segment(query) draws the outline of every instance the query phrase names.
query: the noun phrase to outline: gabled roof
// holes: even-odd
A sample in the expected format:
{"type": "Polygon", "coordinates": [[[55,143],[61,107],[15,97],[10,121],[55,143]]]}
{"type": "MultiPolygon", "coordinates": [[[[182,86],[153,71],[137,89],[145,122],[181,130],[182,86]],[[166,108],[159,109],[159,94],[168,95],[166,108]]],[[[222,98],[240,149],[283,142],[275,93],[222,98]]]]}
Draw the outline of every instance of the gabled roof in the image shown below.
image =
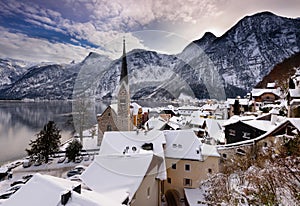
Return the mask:
{"type": "Polygon", "coordinates": [[[216,149],[211,148],[206,145],[202,144],[198,138],[193,131],[194,130],[178,130],[174,131],[164,131],[166,139],[167,145],[166,143],[165,156],[169,158],[184,159],[197,160],[202,161],[203,159],[203,155],[208,156],[218,156],[216,149]]]}
{"type": "MultiPolygon", "coordinates": [[[[119,155],[124,153],[125,150],[129,154],[137,153],[143,150],[142,147],[144,144],[151,143],[153,146],[153,151],[152,149],[153,154],[163,159],[164,160],[164,153],[163,146],[166,142],[166,140],[163,132],[158,130],[151,130],[147,132],[137,131],[117,131],[105,132],[103,138],[100,150],[98,155],[110,155],[115,154],[119,155]],[[134,146],[136,148],[136,152],[133,151],[134,146]]],[[[165,161],[163,161],[159,166],[159,171],[156,177],[162,180],[166,179],[165,161]]]]}
{"type": "Polygon", "coordinates": [[[131,200],[138,189],[144,178],[147,173],[148,169],[153,158],[153,153],[149,151],[144,151],[139,153],[120,155],[121,154],[109,155],[102,155],[96,156],[94,161],[92,163],[81,176],[81,178],[87,186],[93,190],[102,194],[106,197],[114,200],[121,203],[128,197],[131,200]]]}
{"type": "Polygon", "coordinates": [[[68,180],[47,175],[36,174],[24,185],[13,195],[6,201],[1,205],[5,206],[20,205],[41,206],[39,205],[48,206],[59,205],[61,198],[62,191],[71,190],[71,197],[66,205],[75,206],[81,205],[90,206],[104,206],[108,205],[117,206],[122,206],[119,204],[114,199],[110,199],[101,194],[96,193],[91,191],[84,190],[82,189],[80,194],[72,190],[73,187],[78,185],[78,182],[73,182],[68,180]]]}
{"type": "Polygon", "coordinates": [[[265,93],[271,93],[279,97],[280,97],[280,92],[279,88],[275,89],[259,89],[253,88],[251,92],[253,97],[258,97],[265,93]]]}

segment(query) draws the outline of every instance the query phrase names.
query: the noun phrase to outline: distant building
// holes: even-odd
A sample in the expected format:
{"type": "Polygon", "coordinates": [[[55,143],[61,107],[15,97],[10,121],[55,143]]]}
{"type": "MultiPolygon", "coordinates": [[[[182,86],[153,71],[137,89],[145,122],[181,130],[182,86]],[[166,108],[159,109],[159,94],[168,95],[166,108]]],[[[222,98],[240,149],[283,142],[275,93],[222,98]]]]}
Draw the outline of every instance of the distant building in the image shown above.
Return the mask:
{"type": "Polygon", "coordinates": [[[268,83],[267,86],[267,88],[253,88],[251,92],[252,97],[256,104],[258,102],[262,106],[266,104],[274,103],[275,101],[280,99],[281,94],[280,87],[276,88],[276,84],[274,83],[268,83]]]}

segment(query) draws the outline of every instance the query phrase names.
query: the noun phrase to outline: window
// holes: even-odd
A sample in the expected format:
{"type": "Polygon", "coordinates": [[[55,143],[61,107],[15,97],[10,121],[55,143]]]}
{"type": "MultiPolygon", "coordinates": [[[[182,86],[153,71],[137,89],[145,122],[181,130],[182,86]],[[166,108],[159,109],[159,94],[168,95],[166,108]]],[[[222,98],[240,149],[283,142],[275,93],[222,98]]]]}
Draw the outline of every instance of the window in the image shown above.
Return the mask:
{"type": "Polygon", "coordinates": [[[148,187],[147,190],[147,197],[149,200],[150,196],[150,187],[148,187]]]}
{"type": "Polygon", "coordinates": [[[191,164],[185,164],[185,171],[190,171],[191,170],[190,165],[191,164]]]}
{"type": "Polygon", "coordinates": [[[250,139],[251,134],[247,132],[242,132],[243,138],[248,139],[250,139]]]}
{"type": "Polygon", "coordinates": [[[175,171],[176,167],[176,163],[172,163],[172,169],[174,169],[175,171]]]}
{"type": "Polygon", "coordinates": [[[239,148],[236,150],[236,152],[237,154],[242,155],[246,155],[246,152],[243,150],[239,148]]]}
{"type": "Polygon", "coordinates": [[[180,144],[178,144],[178,148],[180,148],[181,150],[182,146],[181,144],[180,144]]]}
{"type": "Polygon", "coordinates": [[[236,135],[235,130],[231,129],[227,130],[229,131],[229,135],[231,136],[235,136],[236,135]]]}
{"type": "Polygon", "coordinates": [[[222,156],[225,160],[227,158],[227,154],[223,153],[222,156]]]}
{"type": "Polygon", "coordinates": [[[209,175],[210,174],[212,173],[212,169],[210,167],[208,170],[209,175]]]}
{"type": "Polygon", "coordinates": [[[184,186],[192,186],[192,180],[187,178],[184,178],[184,186]]]}
{"type": "Polygon", "coordinates": [[[112,131],[111,125],[107,125],[107,131],[112,131]]]}
{"type": "Polygon", "coordinates": [[[168,177],[167,180],[168,183],[171,184],[171,178],[168,177]]]}
{"type": "Polygon", "coordinates": [[[177,144],[172,144],[173,149],[174,148],[177,148],[177,144]]]}
{"type": "Polygon", "coordinates": [[[267,147],[268,146],[267,142],[264,142],[264,147],[267,147]]]}
{"type": "Polygon", "coordinates": [[[110,112],[109,114],[108,112],[108,116],[111,116],[110,112]]]}

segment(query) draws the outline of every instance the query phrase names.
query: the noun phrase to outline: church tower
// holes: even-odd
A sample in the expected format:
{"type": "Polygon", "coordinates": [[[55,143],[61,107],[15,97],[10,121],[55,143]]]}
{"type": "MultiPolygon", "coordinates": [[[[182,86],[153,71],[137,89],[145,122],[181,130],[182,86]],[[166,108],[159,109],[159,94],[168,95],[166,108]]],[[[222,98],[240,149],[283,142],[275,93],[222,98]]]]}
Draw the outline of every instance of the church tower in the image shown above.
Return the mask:
{"type": "Polygon", "coordinates": [[[118,106],[117,115],[118,129],[121,131],[129,131],[131,130],[131,126],[130,109],[130,95],[129,88],[128,75],[127,64],[125,46],[125,39],[123,39],[123,52],[122,59],[121,72],[119,84],[118,99],[118,106]]]}

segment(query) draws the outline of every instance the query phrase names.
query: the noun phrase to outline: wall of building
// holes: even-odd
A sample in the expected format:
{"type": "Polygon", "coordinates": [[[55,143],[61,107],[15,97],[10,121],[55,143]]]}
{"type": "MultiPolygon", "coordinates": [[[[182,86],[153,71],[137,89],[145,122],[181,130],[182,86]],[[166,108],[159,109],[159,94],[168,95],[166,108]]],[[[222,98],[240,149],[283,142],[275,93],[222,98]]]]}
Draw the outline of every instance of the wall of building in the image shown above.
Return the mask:
{"type": "Polygon", "coordinates": [[[167,174],[167,179],[164,183],[164,194],[169,190],[174,189],[179,192],[181,198],[184,198],[184,193],[183,188],[199,188],[200,182],[208,178],[209,175],[219,172],[219,157],[204,157],[204,161],[186,160],[182,160],[176,159],[166,158],[167,174]],[[191,179],[190,184],[186,184],[187,179],[191,179]],[[176,164],[176,168],[172,167],[173,164],[176,164]],[[186,170],[188,166],[190,170],[186,170]]]}
{"type": "Polygon", "coordinates": [[[109,131],[119,131],[119,130],[117,126],[117,116],[113,109],[109,106],[101,115],[97,117],[98,127],[98,145],[100,145],[101,144],[104,132],[109,131]]]}
{"type": "Polygon", "coordinates": [[[241,122],[237,122],[237,123],[225,126],[225,136],[227,143],[227,144],[244,141],[246,140],[253,139],[265,133],[265,131],[262,131],[245,124],[241,122]]]}

